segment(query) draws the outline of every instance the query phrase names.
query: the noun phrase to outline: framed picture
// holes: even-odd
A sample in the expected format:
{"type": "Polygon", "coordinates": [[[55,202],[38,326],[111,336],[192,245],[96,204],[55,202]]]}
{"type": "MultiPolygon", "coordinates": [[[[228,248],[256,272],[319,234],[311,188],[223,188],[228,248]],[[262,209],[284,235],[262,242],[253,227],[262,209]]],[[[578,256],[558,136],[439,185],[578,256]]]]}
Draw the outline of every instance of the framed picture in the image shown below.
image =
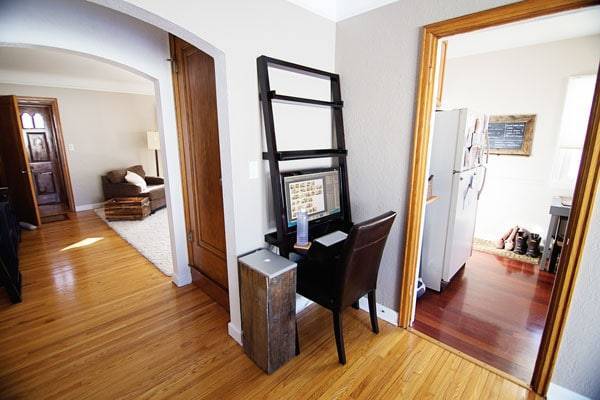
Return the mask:
{"type": "Polygon", "coordinates": [[[530,156],[532,149],[532,145],[535,125],[536,115],[512,115],[490,116],[488,128],[488,134],[489,154],[530,156]]]}

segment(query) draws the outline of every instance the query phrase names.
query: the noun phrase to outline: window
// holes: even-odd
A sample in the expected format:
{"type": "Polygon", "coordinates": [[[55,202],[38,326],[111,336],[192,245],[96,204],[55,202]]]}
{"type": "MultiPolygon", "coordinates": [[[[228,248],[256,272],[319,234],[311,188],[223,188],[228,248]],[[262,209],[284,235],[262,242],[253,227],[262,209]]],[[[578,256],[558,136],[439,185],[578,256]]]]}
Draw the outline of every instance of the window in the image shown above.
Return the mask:
{"type": "Polygon", "coordinates": [[[45,126],[44,120],[43,116],[39,113],[35,113],[33,117],[34,124],[35,128],[39,129],[43,129],[45,126]]]}
{"type": "Polygon", "coordinates": [[[22,121],[22,128],[26,129],[30,129],[34,127],[33,122],[33,120],[30,114],[26,113],[23,113],[21,117],[22,121]]]}
{"type": "Polygon", "coordinates": [[[572,191],[574,190],[587,129],[593,98],[596,79],[596,75],[582,75],[582,76],[569,77],[568,81],[560,129],[557,155],[553,173],[553,186],[557,188],[572,191]]]}

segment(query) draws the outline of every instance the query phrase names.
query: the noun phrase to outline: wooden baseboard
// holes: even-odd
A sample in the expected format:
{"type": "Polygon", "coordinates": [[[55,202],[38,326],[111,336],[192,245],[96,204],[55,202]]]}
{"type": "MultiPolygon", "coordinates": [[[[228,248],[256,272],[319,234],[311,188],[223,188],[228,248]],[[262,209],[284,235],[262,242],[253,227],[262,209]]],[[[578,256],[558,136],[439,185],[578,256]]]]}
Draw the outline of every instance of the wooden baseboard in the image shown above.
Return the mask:
{"type": "Polygon", "coordinates": [[[192,282],[225,309],[229,314],[229,299],[228,290],[222,287],[211,279],[206,275],[193,266],[191,267],[192,282]]]}

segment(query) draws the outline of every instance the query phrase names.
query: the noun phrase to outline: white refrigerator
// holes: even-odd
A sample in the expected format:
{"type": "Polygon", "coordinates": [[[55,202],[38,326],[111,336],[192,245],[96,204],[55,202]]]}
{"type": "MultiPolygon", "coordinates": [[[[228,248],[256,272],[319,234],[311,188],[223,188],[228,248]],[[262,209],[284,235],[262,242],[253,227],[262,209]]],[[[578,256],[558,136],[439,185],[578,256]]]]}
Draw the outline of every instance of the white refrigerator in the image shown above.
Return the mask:
{"type": "Polygon", "coordinates": [[[426,287],[439,292],[465,264],[472,253],[475,226],[479,196],[484,187],[488,154],[487,143],[487,130],[488,118],[483,114],[466,109],[436,111],[431,148],[429,176],[433,175],[433,193],[438,199],[426,205],[421,264],[421,276],[426,287]]]}

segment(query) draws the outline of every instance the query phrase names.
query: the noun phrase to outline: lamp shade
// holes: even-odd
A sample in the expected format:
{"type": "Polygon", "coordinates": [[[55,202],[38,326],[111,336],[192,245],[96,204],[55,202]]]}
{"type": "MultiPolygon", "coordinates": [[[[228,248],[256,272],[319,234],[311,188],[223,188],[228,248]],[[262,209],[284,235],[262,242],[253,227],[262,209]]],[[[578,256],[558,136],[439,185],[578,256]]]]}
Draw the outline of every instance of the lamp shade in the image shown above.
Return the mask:
{"type": "Polygon", "coordinates": [[[160,143],[159,132],[155,131],[147,131],[147,145],[149,150],[160,150],[160,143]]]}

